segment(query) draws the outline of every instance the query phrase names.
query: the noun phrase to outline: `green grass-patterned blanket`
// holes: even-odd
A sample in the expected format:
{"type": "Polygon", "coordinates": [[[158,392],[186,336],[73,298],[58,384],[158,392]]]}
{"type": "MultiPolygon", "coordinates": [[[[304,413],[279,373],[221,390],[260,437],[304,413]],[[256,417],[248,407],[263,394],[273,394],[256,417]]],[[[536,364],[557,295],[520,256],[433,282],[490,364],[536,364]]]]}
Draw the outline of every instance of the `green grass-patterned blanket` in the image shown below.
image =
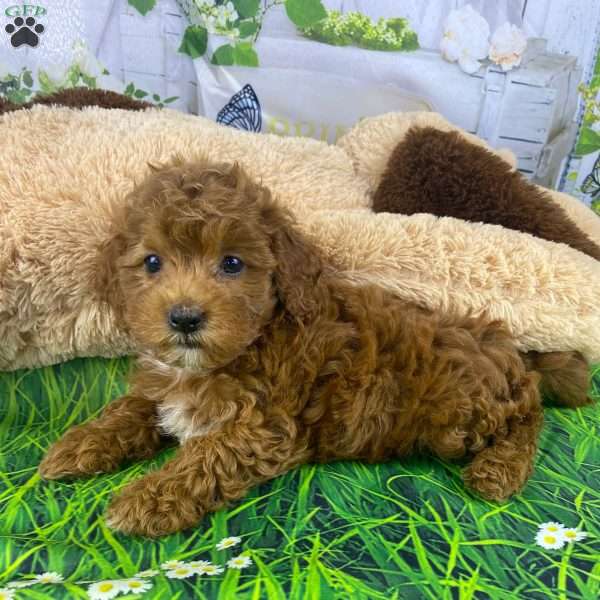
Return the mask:
{"type": "MultiPolygon", "coordinates": [[[[470,598],[591,599],[600,598],[600,404],[579,410],[548,409],[536,470],[524,492],[506,505],[495,505],[466,494],[459,477],[459,466],[424,457],[372,466],[359,463],[343,463],[304,467],[255,490],[243,501],[206,519],[194,530],[152,542],[112,533],[104,524],[103,511],[116,489],[167,457],[169,450],[152,463],[134,464],[118,473],[70,483],[40,481],[36,468],[46,448],[70,426],[91,419],[105,403],[123,392],[127,361],[88,359],[34,371],[0,375],[0,600],[26,598],[159,598],[167,600],[192,598],[239,599],[466,599],[470,598]]],[[[600,399],[600,368],[595,369],[593,394],[600,399]]]]}

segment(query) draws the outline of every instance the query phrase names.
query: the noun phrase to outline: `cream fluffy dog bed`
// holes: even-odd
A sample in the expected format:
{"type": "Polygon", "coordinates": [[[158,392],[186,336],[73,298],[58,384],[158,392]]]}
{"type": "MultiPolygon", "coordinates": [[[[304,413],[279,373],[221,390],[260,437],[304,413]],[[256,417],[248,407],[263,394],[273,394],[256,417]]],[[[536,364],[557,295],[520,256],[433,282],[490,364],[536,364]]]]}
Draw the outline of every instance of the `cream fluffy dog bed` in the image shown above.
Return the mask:
{"type": "MultiPolygon", "coordinates": [[[[449,130],[450,126],[434,113],[392,114],[364,121],[333,147],[313,140],[244,133],[215,124],[203,118],[157,109],[132,112],[91,107],[78,110],[58,107],[36,106],[0,116],[0,309],[0,369],[7,370],[51,364],[78,356],[113,356],[129,352],[134,348],[112,307],[103,280],[103,254],[128,192],[148,171],[147,163],[166,161],[176,152],[188,159],[201,154],[218,161],[239,161],[250,174],[260,179],[296,213],[303,228],[313,235],[343,276],[356,283],[377,282],[404,298],[429,307],[462,313],[487,311],[491,317],[505,320],[524,350],[579,350],[592,362],[600,360],[600,262],[571,248],[497,226],[426,215],[407,216],[371,213],[370,200],[391,152],[412,124],[421,123],[449,130]]],[[[600,220],[573,199],[556,193],[552,196],[593,240],[600,241],[600,220]]]]}

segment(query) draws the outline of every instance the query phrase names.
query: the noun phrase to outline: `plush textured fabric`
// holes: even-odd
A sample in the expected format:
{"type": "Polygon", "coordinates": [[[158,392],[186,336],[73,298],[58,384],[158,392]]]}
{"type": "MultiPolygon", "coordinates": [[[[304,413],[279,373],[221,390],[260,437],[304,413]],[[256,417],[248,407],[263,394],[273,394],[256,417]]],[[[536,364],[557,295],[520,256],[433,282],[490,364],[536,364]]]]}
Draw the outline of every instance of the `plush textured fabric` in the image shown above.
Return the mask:
{"type": "Polygon", "coordinates": [[[95,106],[110,109],[142,110],[153,107],[150,103],[108,90],[94,89],[80,87],[60,90],[48,95],[41,93],[36,94],[31,101],[21,104],[16,104],[0,97],[0,114],[30,108],[34,105],[53,105],[70,107],[77,109],[88,106],[95,106]]]}
{"type": "Polygon", "coordinates": [[[524,350],[581,350],[589,360],[600,360],[600,263],[570,248],[497,227],[428,216],[375,215],[370,212],[370,193],[391,151],[402,135],[400,122],[421,119],[431,124],[432,115],[390,115],[360,124],[335,147],[313,140],[251,134],[222,127],[205,119],[154,108],[140,112],[86,108],[76,111],[65,108],[36,106],[29,110],[10,112],[0,117],[0,282],[0,336],[0,368],[5,370],[53,363],[77,356],[124,354],[133,346],[103,297],[98,274],[98,255],[111,233],[111,224],[125,195],[149,170],[146,162],[164,162],[176,152],[189,159],[202,153],[217,161],[239,161],[253,177],[257,177],[295,211],[302,227],[315,235],[317,241],[350,280],[376,282],[426,306],[464,312],[487,310],[493,316],[504,317],[524,350]]]}
{"type": "MultiPolygon", "coordinates": [[[[456,131],[462,134],[467,141],[492,151],[503,159],[514,169],[516,165],[516,158],[510,149],[493,150],[480,138],[454,126],[437,113],[431,112],[414,112],[410,113],[391,113],[364,119],[343,137],[337,144],[346,151],[354,164],[357,174],[368,181],[370,192],[374,193],[379,185],[386,169],[391,155],[396,147],[404,138],[410,129],[417,127],[433,127],[444,132],[456,131]]],[[[542,188],[545,195],[549,195],[567,214],[588,237],[600,244],[600,218],[579,200],[567,194],[553,190],[542,188]]]]}
{"type": "Polygon", "coordinates": [[[445,132],[433,127],[412,127],[396,146],[388,162],[387,168],[373,196],[372,208],[374,212],[388,212],[408,215],[422,213],[452,217],[473,222],[484,222],[531,234],[543,239],[566,244],[600,261],[600,247],[584,233],[546,191],[527,180],[498,155],[469,141],[458,131],[445,132]]]}

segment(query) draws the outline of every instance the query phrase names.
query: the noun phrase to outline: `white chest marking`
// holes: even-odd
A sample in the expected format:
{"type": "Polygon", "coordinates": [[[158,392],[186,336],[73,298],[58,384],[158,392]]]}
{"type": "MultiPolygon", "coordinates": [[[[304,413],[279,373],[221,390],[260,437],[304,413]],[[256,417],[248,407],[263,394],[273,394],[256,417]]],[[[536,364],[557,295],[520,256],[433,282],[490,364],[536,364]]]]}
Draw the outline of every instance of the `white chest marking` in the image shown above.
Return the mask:
{"type": "Polygon", "coordinates": [[[158,422],[159,426],[164,433],[178,439],[181,445],[192,438],[201,437],[205,436],[215,428],[215,425],[203,423],[195,423],[190,410],[182,402],[182,405],[177,404],[163,405],[158,405],[158,422]]]}

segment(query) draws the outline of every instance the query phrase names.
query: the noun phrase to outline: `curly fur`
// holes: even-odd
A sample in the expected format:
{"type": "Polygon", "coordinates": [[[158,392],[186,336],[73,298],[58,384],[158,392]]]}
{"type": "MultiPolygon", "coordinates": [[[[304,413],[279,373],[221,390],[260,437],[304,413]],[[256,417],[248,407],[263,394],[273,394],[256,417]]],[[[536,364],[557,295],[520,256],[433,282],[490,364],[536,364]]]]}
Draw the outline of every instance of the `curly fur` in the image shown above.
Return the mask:
{"type": "Polygon", "coordinates": [[[355,286],[342,281],[330,270],[311,239],[298,230],[291,216],[237,166],[175,161],[150,175],[129,197],[127,214],[106,258],[119,291],[113,295],[143,350],[128,395],[112,403],[98,420],[71,430],[50,449],[39,470],[48,479],[114,470],[125,459],[147,457],[158,450],[166,434],[180,440],[179,451],[165,466],[128,485],[109,507],[108,524],[126,533],[159,536],[195,525],[203,515],[243,496],[251,486],[275,477],[304,462],[346,459],[378,461],[422,451],[446,459],[466,459],[464,480],[470,488],[487,499],[502,501],[523,487],[532,469],[543,415],[533,357],[524,360],[504,325],[484,318],[453,318],[408,304],[377,286],[355,286]],[[200,306],[206,315],[205,327],[188,335],[170,330],[166,315],[174,303],[200,306]],[[223,254],[240,256],[247,266],[239,276],[227,276],[219,267],[223,254]],[[162,270],[151,275],[144,268],[144,257],[151,253],[162,256],[162,270]]]}
{"type": "Polygon", "coordinates": [[[432,127],[412,127],[394,150],[373,199],[373,211],[405,214],[426,213],[500,225],[552,241],[565,243],[596,259],[600,259],[600,247],[583,232],[577,226],[543,189],[530,183],[499,156],[481,146],[469,142],[459,131],[441,131],[432,127]]]}

